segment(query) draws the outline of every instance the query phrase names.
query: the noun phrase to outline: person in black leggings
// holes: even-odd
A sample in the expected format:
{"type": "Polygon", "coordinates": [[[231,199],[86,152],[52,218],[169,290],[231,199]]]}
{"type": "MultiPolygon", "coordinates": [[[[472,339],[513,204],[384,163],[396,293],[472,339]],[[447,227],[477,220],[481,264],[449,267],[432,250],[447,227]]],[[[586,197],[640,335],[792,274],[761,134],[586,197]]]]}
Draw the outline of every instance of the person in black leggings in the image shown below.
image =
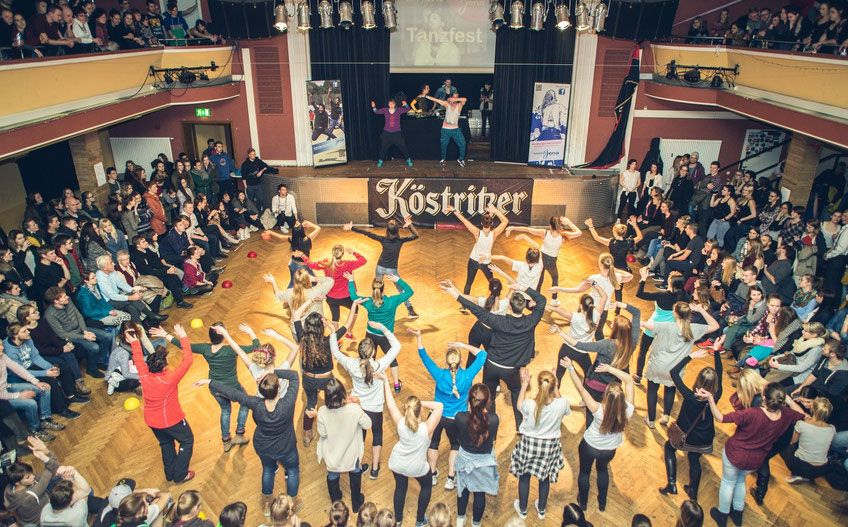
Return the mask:
{"type": "MultiPolygon", "coordinates": [[[[469,295],[460,293],[461,296],[472,302],[474,302],[493,313],[498,314],[505,314],[508,310],[508,300],[500,298],[503,285],[499,278],[494,278],[489,281],[489,289],[490,295],[487,297],[476,297],[469,295]]],[[[468,342],[472,347],[479,348],[488,349],[491,342],[492,331],[488,326],[477,320],[469,331],[468,342]]],[[[467,369],[474,361],[474,355],[469,355],[466,364],[467,369]]]]}
{"type": "MultiPolygon", "coordinates": [[[[669,274],[667,281],[667,290],[650,293],[644,291],[649,272],[648,267],[641,267],[640,272],[640,281],[636,296],[643,300],[655,302],[655,310],[650,319],[658,322],[667,322],[673,320],[672,310],[675,303],[679,301],[688,302],[688,297],[684,290],[685,280],[681,273],[674,271],[669,274]]],[[[654,333],[643,329],[637,360],[637,365],[634,380],[637,384],[641,383],[648,352],[654,338],[654,333]]]]}

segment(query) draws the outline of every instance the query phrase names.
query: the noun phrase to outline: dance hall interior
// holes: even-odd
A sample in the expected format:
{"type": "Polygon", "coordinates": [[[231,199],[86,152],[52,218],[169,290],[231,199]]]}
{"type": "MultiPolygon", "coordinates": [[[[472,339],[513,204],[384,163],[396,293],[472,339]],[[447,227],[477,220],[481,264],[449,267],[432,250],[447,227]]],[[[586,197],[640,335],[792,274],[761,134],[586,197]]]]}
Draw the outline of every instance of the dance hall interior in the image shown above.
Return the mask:
{"type": "Polygon", "coordinates": [[[788,526],[845,524],[848,513],[848,100],[848,2],[830,0],[3,0],[0,8],[0,260],[0,526],[178,527],[788,526]]]}

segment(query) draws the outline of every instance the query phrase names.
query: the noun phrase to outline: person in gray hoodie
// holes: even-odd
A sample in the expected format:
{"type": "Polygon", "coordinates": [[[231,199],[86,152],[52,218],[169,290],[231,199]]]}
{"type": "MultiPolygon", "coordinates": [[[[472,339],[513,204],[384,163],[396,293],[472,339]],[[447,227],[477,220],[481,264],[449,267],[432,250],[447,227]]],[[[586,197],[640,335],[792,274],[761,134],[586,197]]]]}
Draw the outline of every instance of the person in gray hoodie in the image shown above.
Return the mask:
{"type": "Polygon", "coordinates": [[[42,510],[49,503],[48,486],[54,476],[65,474],[74,468],[61,466],[57,458],[45,445],[40,439],[30,436],[28,440],[28,445],[35,457],[45,463],[45,469],[36,476],[31,465],[18,461],[9,466],[5,471],[9,482],[4,492],[4,504],[7,510],[15,514],[19,525],[23,527],[33,527],[38,524],[42,510]]]}

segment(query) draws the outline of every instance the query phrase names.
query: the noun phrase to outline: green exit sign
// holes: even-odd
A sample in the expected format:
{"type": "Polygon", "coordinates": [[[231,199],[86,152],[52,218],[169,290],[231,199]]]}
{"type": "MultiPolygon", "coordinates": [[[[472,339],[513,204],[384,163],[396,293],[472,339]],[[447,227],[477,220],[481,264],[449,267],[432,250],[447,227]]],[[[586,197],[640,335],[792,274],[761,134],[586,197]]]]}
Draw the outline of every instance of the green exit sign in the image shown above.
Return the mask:
{"type": "Polygon", "coordinates": [[[209,108],[195,108],[196,116],[197,117],[210,117],[211,113],[209,108]]]}

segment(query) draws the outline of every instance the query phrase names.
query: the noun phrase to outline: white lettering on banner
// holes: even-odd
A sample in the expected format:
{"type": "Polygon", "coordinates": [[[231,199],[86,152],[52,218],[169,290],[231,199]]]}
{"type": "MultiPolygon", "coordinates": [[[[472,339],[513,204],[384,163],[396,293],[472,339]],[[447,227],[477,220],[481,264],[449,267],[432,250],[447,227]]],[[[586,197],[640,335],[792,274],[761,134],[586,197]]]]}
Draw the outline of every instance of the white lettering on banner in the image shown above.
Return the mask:
{"type": "Polygon", "coordinates": [[[483,43],[483,38],[482,29],[477,29],[474,31],[459,31],[454,26],[448,30],[436,31],[429,31],[416,27],[408,27],[404,29],[407,33],[409,42],[418,42],[441,43],[451,42],[452,43],[483,43]]]}
{"type": "Polygon", "coordinates": [[[412,178],[401,179],[388,178],[377,181],[375,186],[377,193],[387,197],[387,206],[376,209],[377,214],[384,220],[397,215],[404,217],[425,213],[434,216],[451,206],[468,216],[482,214],[489,205],[494,205],[501,213],[519,215],[523,213],[522,207],[529,196],[526,191],[494,193],[488,191],[488,187],[484,185],[478,189],[476,185],[470,184],[462,192],[454,192],[448,184],[441,192],[425,192],[426,185],[415,183],[412,178]]]}

